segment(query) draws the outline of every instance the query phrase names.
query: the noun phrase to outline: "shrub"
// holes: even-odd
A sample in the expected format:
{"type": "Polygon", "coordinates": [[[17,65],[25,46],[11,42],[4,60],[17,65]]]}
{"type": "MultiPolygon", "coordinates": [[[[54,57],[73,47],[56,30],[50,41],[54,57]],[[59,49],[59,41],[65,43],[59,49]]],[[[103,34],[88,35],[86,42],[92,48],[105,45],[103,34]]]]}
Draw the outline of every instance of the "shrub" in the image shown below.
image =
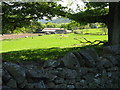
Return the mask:
{"type": "Polygon", "coordinates": [[[74,31],[74,34],[82,34],[82,31],[74,31]]]}

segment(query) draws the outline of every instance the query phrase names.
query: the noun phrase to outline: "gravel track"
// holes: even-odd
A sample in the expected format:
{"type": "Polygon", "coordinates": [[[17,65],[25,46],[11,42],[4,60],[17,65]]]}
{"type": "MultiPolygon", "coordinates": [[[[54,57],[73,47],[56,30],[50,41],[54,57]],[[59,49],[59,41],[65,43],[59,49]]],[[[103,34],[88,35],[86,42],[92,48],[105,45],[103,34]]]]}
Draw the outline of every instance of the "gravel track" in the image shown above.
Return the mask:
{"type": "Polygon", "coordinates": [[[8,39],[12,39],[23,38],[28,37],[37,36],[41,34],[3,34],[5,35],[0,35],[0,40],[8,39]]]}

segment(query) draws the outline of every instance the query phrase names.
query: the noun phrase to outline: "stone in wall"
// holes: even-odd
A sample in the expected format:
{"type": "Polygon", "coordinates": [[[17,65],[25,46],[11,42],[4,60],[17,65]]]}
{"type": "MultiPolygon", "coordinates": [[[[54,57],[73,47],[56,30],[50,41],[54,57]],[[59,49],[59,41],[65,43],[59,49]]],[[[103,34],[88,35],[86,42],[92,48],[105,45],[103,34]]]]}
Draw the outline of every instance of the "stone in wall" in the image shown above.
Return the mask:
{"type": "Polygon", "coordinates": [[[97,53],[96,53],[95,49],[90,48],[86,49],[84,51],[84,49],[79,52],[80,54],[80,56],[81,54],[83,58],[87,67],[94,67],[99,58],[97,53]]]}
{"type": "Polygon", "coordinates": [[[120,45],[113,45],[111,46],[107,46],[103,48],[103,56],[106,55],[120,55],[120,45]]]}
{"type": "Polygon", "coordinates": [[[69,68],[79,68],[80,66],[79,62],[77,58],[74,54],[75,53],[70,52],[66,54],[62,59],[64,63],[65,66],[69,68]]]}
{"type": "Polygon", "coordinates": [[[54,67],[52,68],[57,67],[60,65],[60,61],[58,60],[49,60],[45,62],[43,67],[45,68],[54,67]]]}
{"type": "Polygon", "coordinates": [[[20,84],[23,83],[26,77],[25,71],[24,68],[23,68],[20,66],[16,64],[8,62],[4,62],[3,65],[3,66],[5,69],[6,70],[10,73],[13,78],[15,78],[15,79],[19,85],[20,84]]]}

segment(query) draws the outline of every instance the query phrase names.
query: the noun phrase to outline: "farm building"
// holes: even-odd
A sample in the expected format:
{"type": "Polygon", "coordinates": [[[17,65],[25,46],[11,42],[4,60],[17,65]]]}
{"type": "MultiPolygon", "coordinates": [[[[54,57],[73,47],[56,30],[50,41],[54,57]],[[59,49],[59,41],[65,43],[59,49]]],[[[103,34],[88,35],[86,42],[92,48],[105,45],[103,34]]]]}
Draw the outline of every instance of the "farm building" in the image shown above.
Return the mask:
{"type": "Polygon", "coordinates": [[[63,28],[45,28],[41,31],[44,32],[54,34],[62,34],[67,33],[65,29],[63,28]]]}
{"type": "Polygon", "coordinates": [[[72,33],[72,30],[66,30],[67,33],[72,33]]]}

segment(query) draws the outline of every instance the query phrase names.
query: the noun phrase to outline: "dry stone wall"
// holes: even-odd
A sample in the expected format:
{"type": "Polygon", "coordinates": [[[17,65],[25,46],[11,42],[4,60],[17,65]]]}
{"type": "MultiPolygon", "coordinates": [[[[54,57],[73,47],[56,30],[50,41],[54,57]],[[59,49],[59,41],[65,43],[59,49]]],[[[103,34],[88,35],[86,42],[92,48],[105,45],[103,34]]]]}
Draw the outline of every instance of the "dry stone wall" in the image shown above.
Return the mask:
{"type": "Polygon", "coordinates": [[[44,63],[43,67],[39,67],[39,65],[27,65],[17,64],[9,62],[3,62],[2,78],[3,80],[3,88],[15,88],[19,89],[24,88],[120,88],[120,47],[118,46],[108,46],[103,49],[103,56],[99,56],[93,48],[84,49],[78,52],[71,52],[67,53],[64,57],[57,60],[49,60],[44,63]]]}

